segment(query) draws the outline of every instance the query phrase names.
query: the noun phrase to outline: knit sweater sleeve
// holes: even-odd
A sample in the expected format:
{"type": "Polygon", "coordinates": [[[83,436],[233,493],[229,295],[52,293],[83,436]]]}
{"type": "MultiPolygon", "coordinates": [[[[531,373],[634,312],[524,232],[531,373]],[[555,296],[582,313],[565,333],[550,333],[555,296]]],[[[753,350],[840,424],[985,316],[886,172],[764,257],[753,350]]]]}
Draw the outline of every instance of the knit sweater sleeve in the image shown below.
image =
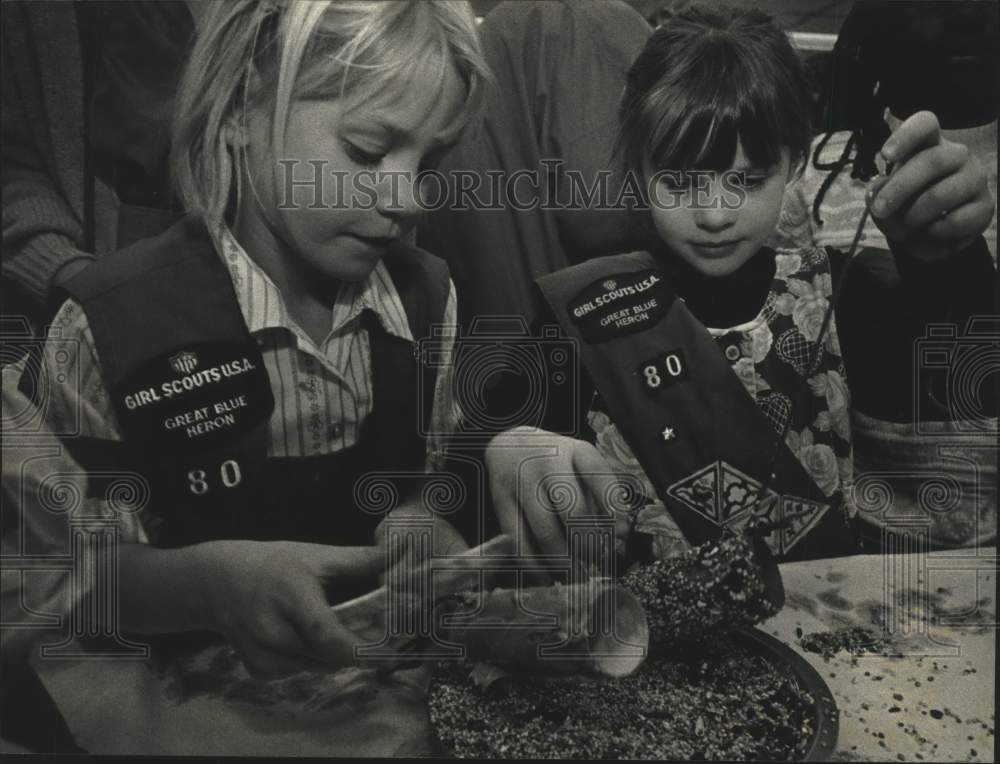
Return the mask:
{"type": "Polygon", "coordinates": [[[43,306],[49,301],[52,287],[60,270],[71,263],[92,260],[94,256],[83,251],[83,225],[56,179],[52,162],[46,160],[46,119],[60,119],[59,115],[46,114],[42,86],[34,60],[33,38],[28,32],[27,10],[18,3],[3,3],[3,46],[2,111],[0,117],[2,128],[2,277],[16,284],[30,299],[43,306]]]}

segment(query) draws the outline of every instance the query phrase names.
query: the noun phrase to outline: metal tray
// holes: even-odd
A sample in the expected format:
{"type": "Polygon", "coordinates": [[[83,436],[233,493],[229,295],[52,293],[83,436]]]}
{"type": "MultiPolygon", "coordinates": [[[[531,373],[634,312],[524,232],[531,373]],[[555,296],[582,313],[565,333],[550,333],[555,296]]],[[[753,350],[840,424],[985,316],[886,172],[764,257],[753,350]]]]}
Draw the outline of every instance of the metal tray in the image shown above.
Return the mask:
{"type": "Polygon", "coordinates": [[[813,736],[806,750],[804,761],[829,761],[836,746],[839,730],[839,712],[832,694],[820,674],[800,655],[788,645],[774,637],[756,628],[738,630],[741,634],[763,654],[790,668],[796,677],[815,700],[813,715],[813,736]]]}
{"type": "MultiPolygon", "coordinates": [[[[747,641],[744,646],[779,664],[786,665],[815,700],[813,715],[813,735],[807,746],[803,761],[829,761],[836,746],[839,729],[839,712],[831,692],[819,673],[801,656],[786,644],[756,628],[736,630],[747,641]]],[[[430,720],[428,711],[428,720],[430,728],[432,746],[436,755],[450,756],[451,752],[442,744],[430,720]]]]}

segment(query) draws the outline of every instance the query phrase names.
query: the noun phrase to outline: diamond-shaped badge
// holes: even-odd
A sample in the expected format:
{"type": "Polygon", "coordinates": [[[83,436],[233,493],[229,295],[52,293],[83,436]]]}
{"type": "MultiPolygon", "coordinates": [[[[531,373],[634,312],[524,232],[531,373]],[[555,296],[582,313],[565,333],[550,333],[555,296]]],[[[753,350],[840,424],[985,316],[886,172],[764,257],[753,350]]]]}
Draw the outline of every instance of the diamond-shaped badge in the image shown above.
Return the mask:
{"type": "Polygon", "coordinates": [[[762,484],[748,475],[724,462],[720,462],[721,480],[722,489],[719,503],[721,524],[728,525],[753,510],[762,484]]]}
{"type": "MultiPolygon", "coordinates": [[[[717,461],[676,482],[667,489],[667,494],[685,506],[700,514],[718,525],[729,525],[749,517],[754,508],[762,483],[723,461],[717,461]]],[[[769,491],[767,495],[775,495],[769,491]]]]}
{"type": "Polygon", "coordinates": [[[782,518],[788,521],[788,526],[783,528],[781,532],[782,537],[781,541],[782,553],[787,552],[815,527],[828,509],[830,505],[794,497],[783,497],[781,503],[782,507],[781,512],[782,518]]]}
{"type": "Polygon", "coordinates": [[[717,488],[719,477],[717,463],[713,463],[693,473],[669,486],[666,491],[667,495],[716,524],[719,524],[718,503],[717,499],[718,493],[717,488]]]}

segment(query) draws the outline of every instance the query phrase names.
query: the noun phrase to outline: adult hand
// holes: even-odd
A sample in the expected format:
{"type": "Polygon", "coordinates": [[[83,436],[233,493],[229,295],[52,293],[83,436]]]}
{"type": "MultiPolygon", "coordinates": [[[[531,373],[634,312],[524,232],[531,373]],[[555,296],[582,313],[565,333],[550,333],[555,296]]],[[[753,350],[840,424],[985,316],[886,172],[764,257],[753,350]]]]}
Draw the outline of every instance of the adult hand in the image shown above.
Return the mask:
{"type": "Polygon", "coordinates": [[[380,547],[340,547],[297,542],[213,541],[192,548],[201,567],[200,574],[205,584],[210,626],[226,635],[253,677],[274,678],[304,671],[328,671],[354,664],[354,645],[363,640],[346,629],[331,609],[324,593],[324,580],[371,577],[384,566],[384,549],[380,547]]]}
{"type": "Polygon", "coordinates": [[[867,199],[875,222],[890,241],[903,244],[911,255],[922,260],[940,259],[955,251],[961,251],[987,228],[994,213],[994,202],[988,189],[986,175],[980,163],[966,146],[943,139],[937,117],[932,112],[922,111],[914,114],[900,124],[880,150],[883,158],[896,166],[888,178],[881,176],[874,179],[868,189],[867,199]]]}
{"type": "Polygon", "coordinates": [[[492,494],[501,529],[518,541],[520,552],[525,555],[564,556],[568,554],[565,523],[570,518],[591,517],[599,520],[614,519],[616,538],[625,539],[630,529],[628,513],[615,505],[612,499],[620,482],[610,465],[591,443],[527,427],[519,427],[496,436],[486,450],[486,463],[489,474],[492,494]]]}

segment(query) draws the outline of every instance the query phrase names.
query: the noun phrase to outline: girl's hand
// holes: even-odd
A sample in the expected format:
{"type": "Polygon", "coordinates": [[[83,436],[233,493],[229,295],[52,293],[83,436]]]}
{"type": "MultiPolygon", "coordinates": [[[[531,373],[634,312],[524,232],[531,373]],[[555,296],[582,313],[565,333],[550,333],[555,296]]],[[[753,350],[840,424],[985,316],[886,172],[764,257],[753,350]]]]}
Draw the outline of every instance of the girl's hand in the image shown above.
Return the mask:
{"type": "Polygon", "coordinates": [[[375,545],[384,550],[383,569],[379,584],[385,584],[389,566],[401,565],[407,568],[414,569],[426,561],[426,557],[421,554],[422,547],[418,545],[409,545],[404,551],[405,556],[400,559],[392,559],[391,554],[398,556],[400,552],[388,549],[388,523],[403,520],[408,517],[423,520],[432,517],[433,523],[430,554],[436,558],[458,555],[469,548],[464,538],[449,522],[431,513],[418,500],[402,505],[391,511],[375,530],[375,545]]]}
{"type": "Polygon", "coordinates": [[[889,240],[903,244],[911,255],[922,260],[939,259],[954,251],[961,251],[986,229],[994,213],[994,203],[988,189],[984,170],[966,146],[943,139],[937,117],[929,111],[914,113],[900,125],[881,148],[882,157],[896,166],[888,178],[881,176],[873,180],[868,190],[867,199],[875,222],[889,240]]]}
{"type": "Polygon", "coordinates": [[[375,545],[382,547],[387,543],[387,537],[388,525],[394,521],[404,521],[406,517],[421,520],[432,519],[434,524],[432,535],[432,555],[438,557],[456,555],[468,549],[468,545],[460,534],[449,522],[434,514],[423,506],[418,500],[402,504],[388,513],[375,529],[375,545]]]}
{"type": "Polygon", "coordinates": [[[212,541],[192,548],[201,566],[199,573],[204,584],[210,626],[226,635],[253,677],[274,678],[304,671],[330,671],[354,664],[354,646],[364,640],[346,630],[331,610],[324,593],[323,580],[374,576],[384,565],[384,549],[377,547],[340,547],[294,542],[212,541]]]}
{"type": "Polygon", "coordinates": [[[610,499],[619,480],[605,458],[588,442],[520,426],[495,437],[486,451],[486,461],[494,503],[502,531],[516,539],[523,555],[541,554],[564,557],[568,554],[565,523],[569,517],[594,516],[615,517],[615,538],[626,538],[630,529],[627,513],[616,513],[610,499]]]}

